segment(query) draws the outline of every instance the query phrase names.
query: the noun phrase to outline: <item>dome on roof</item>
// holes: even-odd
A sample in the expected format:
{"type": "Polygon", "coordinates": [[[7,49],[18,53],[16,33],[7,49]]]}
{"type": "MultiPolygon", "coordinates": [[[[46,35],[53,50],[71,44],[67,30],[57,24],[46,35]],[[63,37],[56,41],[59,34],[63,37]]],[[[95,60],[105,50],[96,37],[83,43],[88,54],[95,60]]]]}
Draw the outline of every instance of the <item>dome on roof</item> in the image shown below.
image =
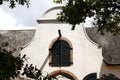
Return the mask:
{"type": "Polygon", "coordinates": [[[40,19],[40,20],[43,19],[56,19],[57,17],[57,13],[58,13],[62,10],[62,6],[56,6],[58,7],[54,7],[49,9],[44,13],[40,19]]]}

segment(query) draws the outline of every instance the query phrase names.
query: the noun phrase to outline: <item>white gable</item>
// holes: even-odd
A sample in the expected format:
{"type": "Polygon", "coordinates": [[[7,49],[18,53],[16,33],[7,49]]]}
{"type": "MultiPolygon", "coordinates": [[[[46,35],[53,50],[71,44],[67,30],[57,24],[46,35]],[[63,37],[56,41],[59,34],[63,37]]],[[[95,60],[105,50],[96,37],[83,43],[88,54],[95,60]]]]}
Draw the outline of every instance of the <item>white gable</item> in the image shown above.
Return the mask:
{"type": "Polygon", "coordinates": [[[60,12],[62,8],[62,6],[58,6],[60,7],[54,7],[46,11],[40,19],[56,19],[57,17],[57,13],[61,13],[60,12]]]}

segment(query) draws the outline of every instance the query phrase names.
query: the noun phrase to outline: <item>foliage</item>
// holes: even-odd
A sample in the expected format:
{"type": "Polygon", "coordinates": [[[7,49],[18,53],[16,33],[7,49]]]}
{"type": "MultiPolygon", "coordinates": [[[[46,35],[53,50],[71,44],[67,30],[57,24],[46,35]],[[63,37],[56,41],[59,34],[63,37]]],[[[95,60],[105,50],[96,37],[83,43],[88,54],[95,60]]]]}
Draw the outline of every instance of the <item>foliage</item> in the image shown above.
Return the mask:
{"type": "Polygon", "coordinates": [[[22,75],[26,75],[28,77],[32,78],[37,79],[42,75],[41,71],[36,68],[36,65],[35,67],[31,64],[29,67],[27,63],[26,66],[24,68],[24,73],[23,71],[22,75]]]}
{"type": "Polygon", "coordinates": [[[32,64],[28,66],[28,64],[26,64],[25,68],[24,66],[24,70],[22,74],[22,75],[26,75],[27,77],[32,78],[36,80],[53,80],[53,78],[56,78],[48,75],[44,76],[43,76],[40,69],[39,70],[36,66],[32,66],[34,65],[32,64]],[[43,78],[44,79],[42,79],[42,78],[43,78]]]}
{"type": "Polygon", "coordinates": [[[109,74],[105,74],[103,75],[98,79],[96,80],[120,80],[119,78],[118,78],[114,75],[110,73],[109,74]]]}
{"type": "Polygon", "coordinates": [[[12,8],[16,7],[16,4],[23,5],[25,5],[26,4],[28,8],[29,6],[29,0],[0,0],[0,5],[2,5],[4,1],[5,2],[9,2],[10,4],[10,6],[8,7],[12,8]]]}
{"type": "MultiPolygon", "coordinates": [[[[106,32],[110,32],[116,34],[120,34],[120,23],[119,25],[120,21],[120,0],[67,0],[67,2],[65,6],[63,7],[61,12],[58,16],[58,20],[62,22],[66,22],[67,23],[72,24],[73,28],[71,29],[74,29],[76,24],[80,24],[81,22],[85,22],[86,17],[91,17],[95,16],[94,17],[95,22],[93,24],[97,27],[99,32],[101,32],[101,34],[104,34],[106,32]]],[[[61,0],[58,0],[55,2],[59,1],[58,2],[60,1],[61,3],[61,0]]]]}
{"type": "MultiPolygon", "coordinates": [[[[20,55],[15,57],[15,56],[12,55],[13,51],[9,51],[5,49],[2,47],[0,47],[0,80],[10,80],[10,78],[14,78],[18,76],[20,74],[20,70],[22,69],[25,58],[26,60],[25,55],[22,57],[20,55]]],[[[3,43],[4,46],[7,46],[9,44],[7,43],[3,43]]]]}
{"type": "Polygon", "coordinates": [[[22,74],[20,72],[23,68],[23,72],[22,75],[26,75],[27,77],[32,78],[38,80],[42,80],[42,78],[45,80],[52,80],[54,77],[48,75],[44,76],[42,74],[40,70],[35,66],[35,67],[31,64],[29,67],[27,63],[25,67],[22,66],[24,66],[24,62],[28,59],[26,59],[26,55],[23,55],[21,58],[21,55],[15,56],[13,56],[14,51],[9,51],[5,48],[10,45],[7,43],[9,42],[5,42],[1,44],[0,51],[0,80],[10,80],[11,78],[15,79],[14,78],[19,76],[20,75],[22,74]]]}
{"type": "Polygon", "coordinates": [[[58,3],[62,3],[62,0],[53,0],[53,2],[58,3]]]}

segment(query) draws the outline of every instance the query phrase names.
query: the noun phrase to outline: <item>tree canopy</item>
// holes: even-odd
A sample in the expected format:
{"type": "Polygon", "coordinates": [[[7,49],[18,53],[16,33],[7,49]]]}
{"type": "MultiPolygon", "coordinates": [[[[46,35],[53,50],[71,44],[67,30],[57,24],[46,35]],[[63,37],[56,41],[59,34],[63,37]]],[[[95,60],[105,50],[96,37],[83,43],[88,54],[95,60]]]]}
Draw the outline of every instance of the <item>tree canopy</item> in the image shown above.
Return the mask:
{"type": "Polygon", "coordinates": [[[5,46],[8,46],[8,42],[4,42],[6,43],[2,43],[2,47],[0,44],[0,80],[11,80],[11,78],[14,78],[19,76],[20,72],[20,71],[22,68],[24,64],[24,62],[26,59],[26,55],[25,55],[21,57],[21,55],[15,56],[13,56],[14,51],[7,51],[9,50],[5,49],[5,46]]]}
{"type": "Polygon", "coordinates": [[[23,5],[27,5],[28,8],[29,6],[29,1],[31,0],[0,0],[0,5],[1,5],[5,2],[9,2],[10,6],[9,4],[9,7],[12,8],[16,7],[16,4],[23,5]]]}
{"type": "MultiPolygon", "coordinates": [[[[93,25],[98,28],[98,32],[101,32],[99,33],[104,34],[106,32],[110,32],[116,34],[120,34],[120,0],[67,0],[67,2],[65,6],[64,5],[60,14],[58,14],[58,19],[59,21],[68,23],[72,25],[74,27],[71,29],[74,29],[76,24],[80,24],[81,22],[85,22],[86,17],[94,17],[95,22],[93,22],[93,25]]],[[[54,0],[54,2],[60,3],[63,1],[61,0],[54,0]]]]}

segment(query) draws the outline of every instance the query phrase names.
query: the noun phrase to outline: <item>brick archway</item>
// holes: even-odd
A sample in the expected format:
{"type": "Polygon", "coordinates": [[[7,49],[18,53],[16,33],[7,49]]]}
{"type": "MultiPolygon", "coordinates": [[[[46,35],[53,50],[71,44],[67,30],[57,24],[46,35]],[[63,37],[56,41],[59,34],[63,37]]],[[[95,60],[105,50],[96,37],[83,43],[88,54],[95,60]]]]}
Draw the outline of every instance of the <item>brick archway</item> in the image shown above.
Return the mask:
{"type": "Polygon", "coordinates": [[[52,72],[48,75],[52,76],[56,76],[61,74],[62,75],[68,76],[72,79],[70,80],[78,80],[78,78],[72,73],[68,71],[64,70],[57,70],[52,72]]]}

